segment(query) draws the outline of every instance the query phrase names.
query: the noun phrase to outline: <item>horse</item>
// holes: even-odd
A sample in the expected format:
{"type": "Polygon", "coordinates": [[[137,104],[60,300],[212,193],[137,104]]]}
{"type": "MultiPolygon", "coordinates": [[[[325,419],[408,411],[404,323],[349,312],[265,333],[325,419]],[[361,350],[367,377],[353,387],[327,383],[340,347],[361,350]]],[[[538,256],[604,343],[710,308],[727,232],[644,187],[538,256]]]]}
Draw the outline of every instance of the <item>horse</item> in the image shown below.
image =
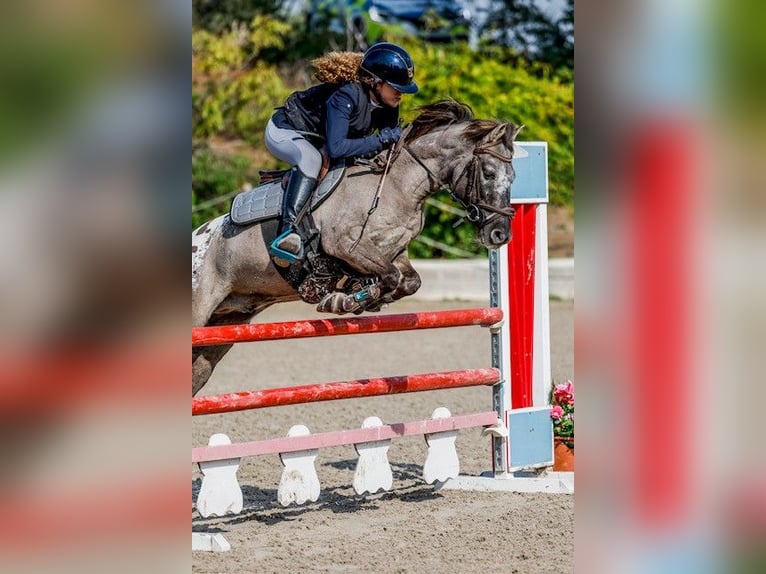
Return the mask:
{"type": "MultiPolygon", "coordinates": [[[[244,226],[233,223],[228,213],[206,223],[192,232],[192,326],[239,324],[250,322],[257,314],[274,304],[302,299],[317,304],[317,311],[338,314],[377,311],[387,304],[417,292],[422,282],[408,257],[407,246],[423,230],[426,199],[445,187],[466,212],[465,218],[475,226],[479,243],[488,248],[499,248],[511,240],[510,221],[515,212],[510,205],[510,190],[515,174],[512,163],[515,138],[521,128],[512,123],[474,118],[470,107],[450,99],[419,107],[419,115],[406,127],[397,145],[365,164],[347,166],[345,176],[329,197],[310,214],[318,231],[318,256],[313,258],[313,272],[298,290],[285,279],[267,250],[277,231],[277,219],[244,226]]],[[[232,344],[193,348],[192,396],[198,394],[232,344]]]]}

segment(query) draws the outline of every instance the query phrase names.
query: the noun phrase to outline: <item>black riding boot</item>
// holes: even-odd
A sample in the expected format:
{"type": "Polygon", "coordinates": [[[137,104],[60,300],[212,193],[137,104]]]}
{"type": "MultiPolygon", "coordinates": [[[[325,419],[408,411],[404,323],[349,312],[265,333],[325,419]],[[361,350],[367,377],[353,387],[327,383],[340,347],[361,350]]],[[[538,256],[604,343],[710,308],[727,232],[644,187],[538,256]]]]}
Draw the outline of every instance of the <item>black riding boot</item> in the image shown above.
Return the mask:
{"type": "Polygon", "coordinates": [[[270,246],[271,254],[279,258],[293,260],[302,258],[303,248],[300,236],[295,231],[297,223],[304,213],[315,186],[316,180],[305,175],[297,168],[293,168],[288,185],[283,196],[282,205],[282,217],[277,236],[270,246]]]}

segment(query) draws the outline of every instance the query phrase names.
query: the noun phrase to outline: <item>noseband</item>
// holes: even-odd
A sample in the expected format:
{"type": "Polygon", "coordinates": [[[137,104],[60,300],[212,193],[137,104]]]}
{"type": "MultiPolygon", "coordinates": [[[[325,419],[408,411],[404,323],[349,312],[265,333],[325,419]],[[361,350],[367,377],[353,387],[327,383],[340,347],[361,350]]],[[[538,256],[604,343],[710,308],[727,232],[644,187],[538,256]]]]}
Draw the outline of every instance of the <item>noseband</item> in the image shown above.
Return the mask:
{"type": "Polygon", "coordinates": [[[478,227],[496,216],[513,217],[515,213],[515,207],[498,208],[481,201],[479,195],[480,177],[479,173],[480,167],[480,155],[487,154],[505,163],[512,163],[512,156],[506,156],[492,149],[494,147],[501,143],[501,135],[481,145],[474,147],[472,157],[455,181],[455,185],[465,176],[467,180],[466,187],[463,197],[457,195],[451,186],[445,186],[427,165],[412,152],[409,145],[405,144],[402,149],[406,151],[427,173],[429,178],[432,192],[443,187],[447,189],[451,197],[462,206],[465,211],[467,220],[478,227]],[[492,215],[486,216],[485,212],[490,212],[492,215]]]}

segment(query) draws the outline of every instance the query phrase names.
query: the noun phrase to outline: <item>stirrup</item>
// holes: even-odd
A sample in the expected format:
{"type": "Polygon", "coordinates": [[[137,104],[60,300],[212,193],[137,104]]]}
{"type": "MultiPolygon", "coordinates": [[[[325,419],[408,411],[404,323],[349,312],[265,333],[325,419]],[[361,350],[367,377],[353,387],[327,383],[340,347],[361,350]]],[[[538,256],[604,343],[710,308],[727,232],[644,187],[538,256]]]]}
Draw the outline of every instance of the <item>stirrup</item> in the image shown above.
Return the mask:
{"type": "Polygon", "coordinates": [[[295,231],[291,229],[288,229],[274,239],[270,245],[269,250],[272,256],[285,261],[290,264],[303,260],[305,253],[302,240],[298,254],[293,253],[279,248],[278,245],[282,240],[295,231]]]}

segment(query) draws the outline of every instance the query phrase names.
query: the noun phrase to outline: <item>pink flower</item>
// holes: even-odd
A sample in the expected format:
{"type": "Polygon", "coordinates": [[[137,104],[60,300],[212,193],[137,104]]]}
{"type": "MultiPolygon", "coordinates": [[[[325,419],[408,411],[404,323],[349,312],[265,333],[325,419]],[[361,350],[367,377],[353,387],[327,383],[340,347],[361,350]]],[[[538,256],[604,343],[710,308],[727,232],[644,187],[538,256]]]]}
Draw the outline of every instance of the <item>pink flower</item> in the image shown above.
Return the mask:
{"type": "Polygon", "coordinates": [[[571,380],[569,380],[564,384],[555,385],[553,394],[554,400],[557,403],[572,406],[574,405],[573,384],[571,380]]]}
{"type": "Polygon", "coordinates": [[[573,384],[571,380],[567,380],[567,382],[562,384],[558,384],[554,386],[555,390],[570,393],[573,391],[573,384]]]}
{"type": "Polygon", "coordinates": [[[562,407],[557,405],[551,408],[551,418],[556,421],[560,421],[562,419],[564,412],[562,407]]]}

